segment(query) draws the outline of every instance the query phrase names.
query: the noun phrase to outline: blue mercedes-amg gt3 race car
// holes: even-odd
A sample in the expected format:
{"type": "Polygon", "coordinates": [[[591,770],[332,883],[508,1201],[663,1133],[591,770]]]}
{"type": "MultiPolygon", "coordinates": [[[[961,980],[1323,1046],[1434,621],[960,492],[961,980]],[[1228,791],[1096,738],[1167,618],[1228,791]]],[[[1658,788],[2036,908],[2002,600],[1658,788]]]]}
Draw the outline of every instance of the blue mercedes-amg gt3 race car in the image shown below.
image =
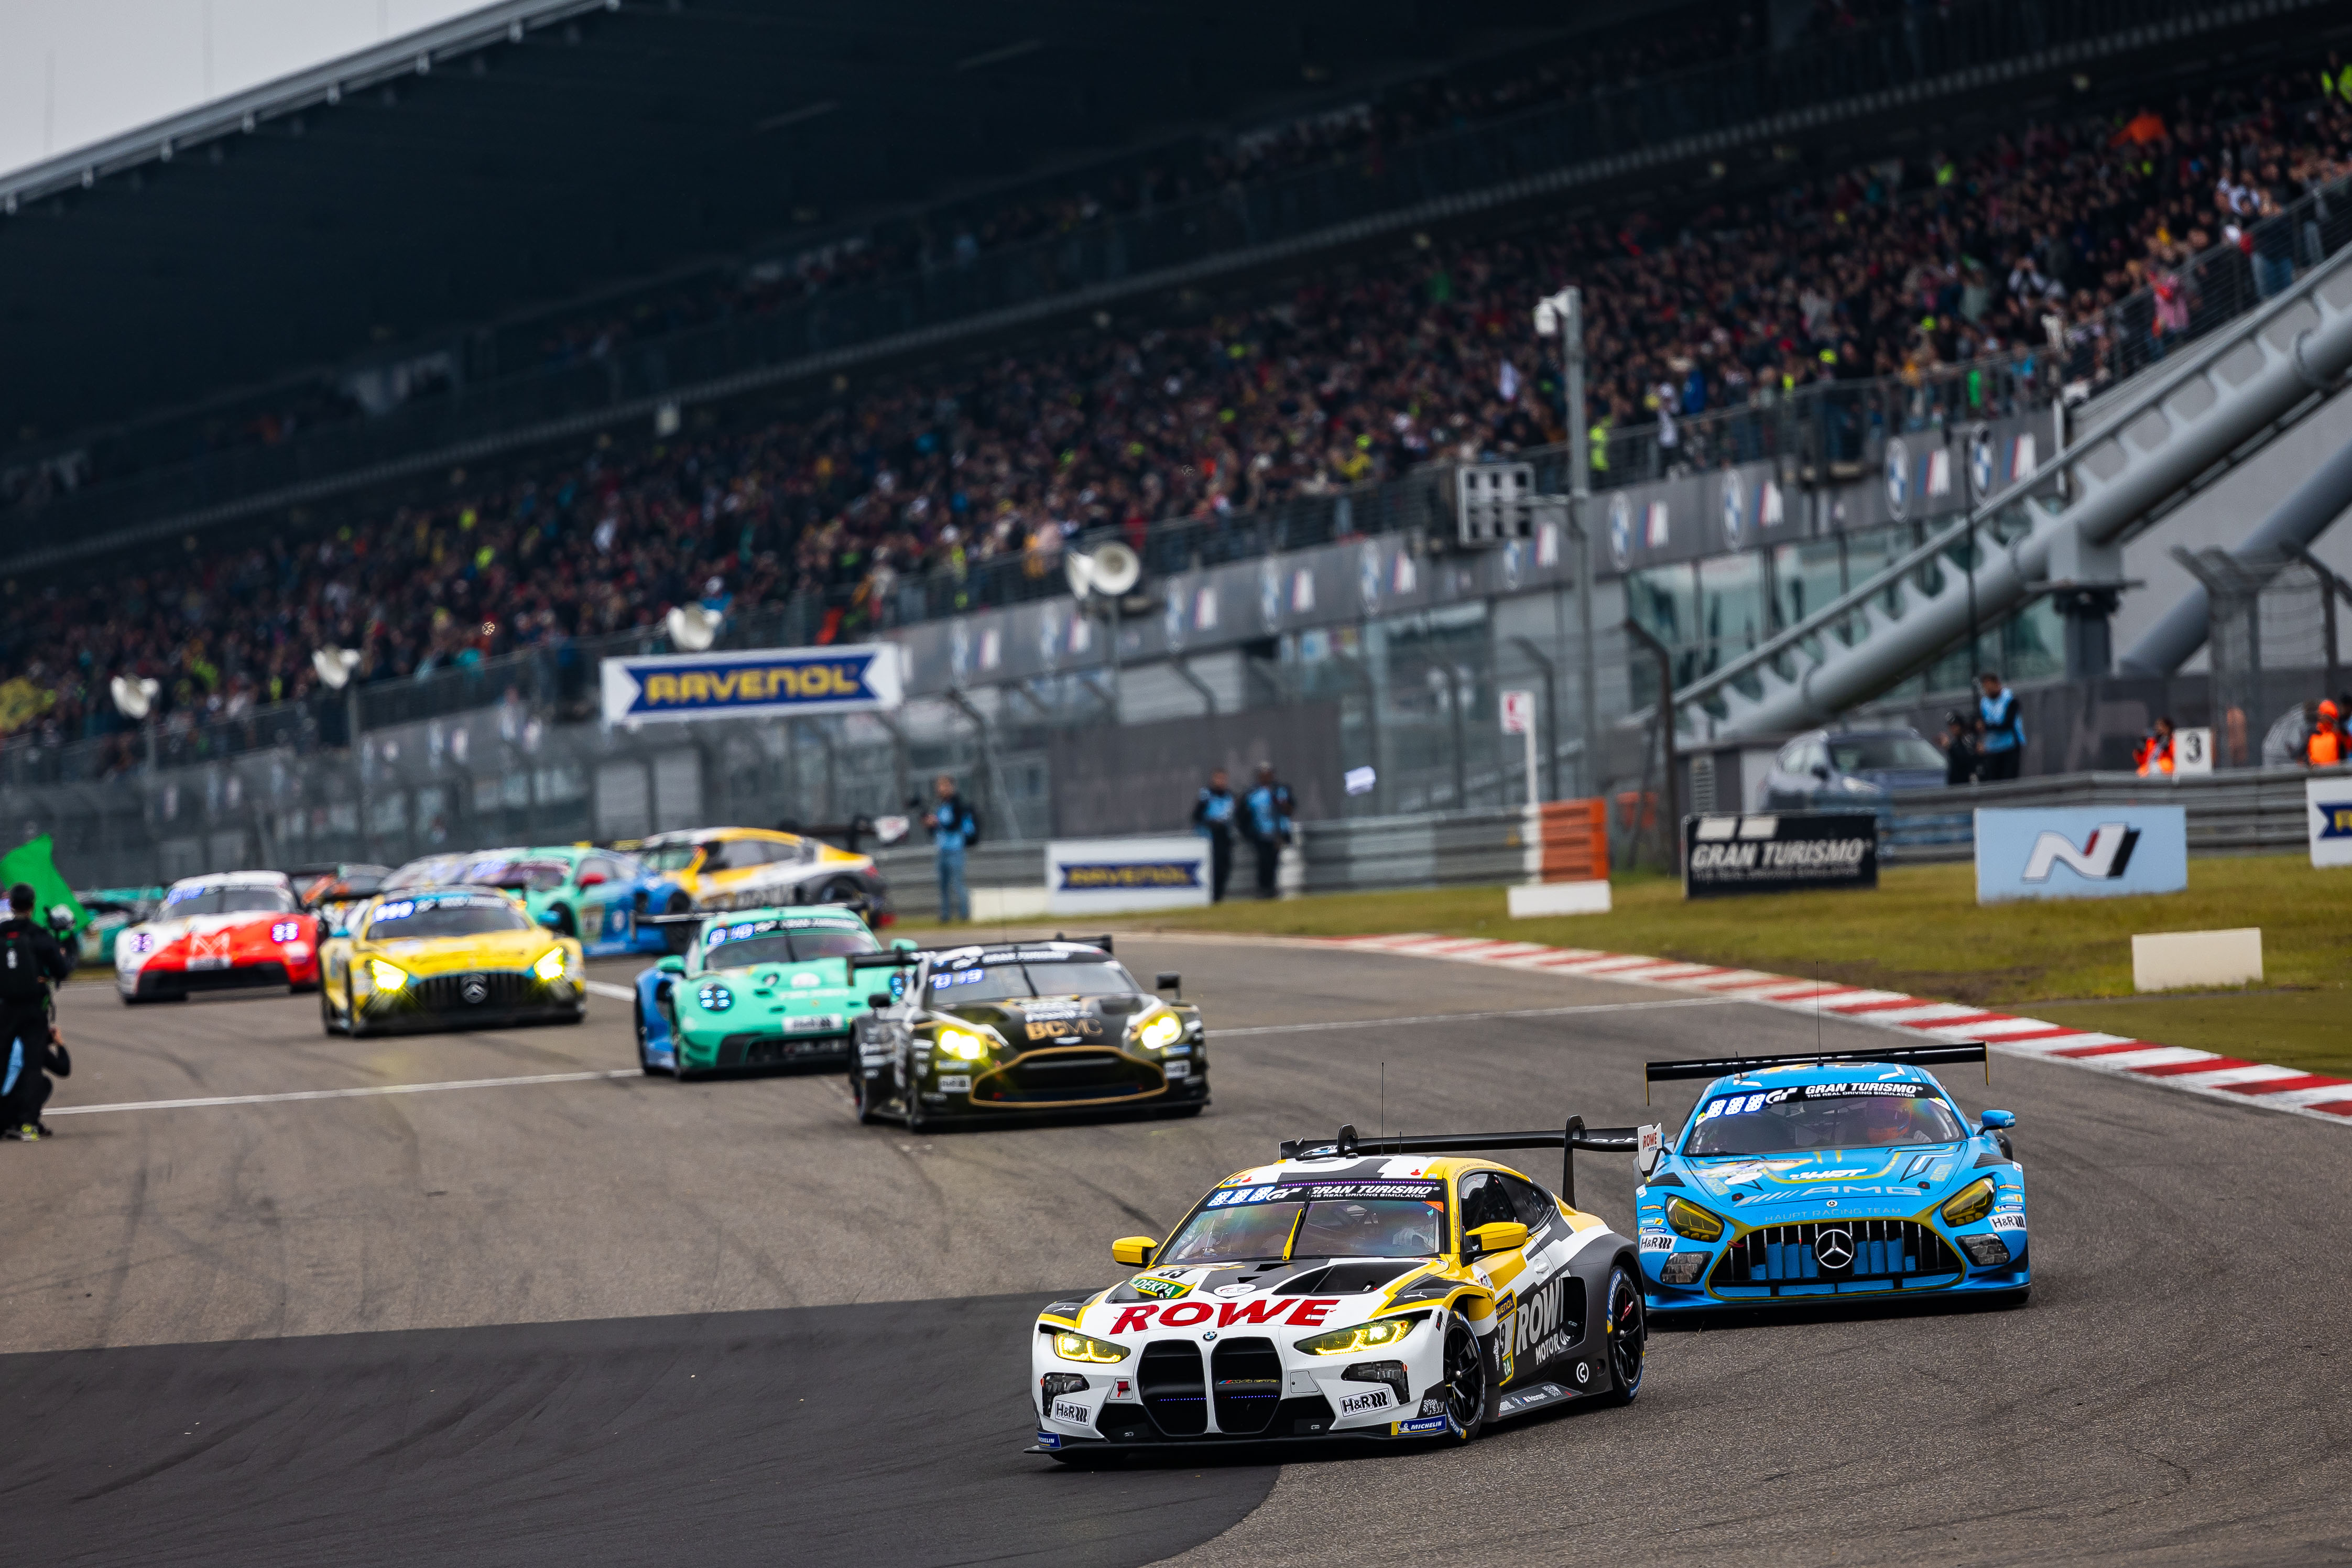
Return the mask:
{"type": "Polygon", "coordinates": [[[1801,1301],[1970,1297],[1990,1304],[2021,1304],[2032,1285],[2023,1176],[2006,1135],[2014,1115],[1988,1110],[1975,1128],[1923,1062],[1989,1061],[1982,1043],[1866,1051],[1648,1064],[1648,1080],[1710,1079],[1675,1139],[1645,1127],[1636,1206],[1647,1309],[1655,1315],[1801,1301]]]}

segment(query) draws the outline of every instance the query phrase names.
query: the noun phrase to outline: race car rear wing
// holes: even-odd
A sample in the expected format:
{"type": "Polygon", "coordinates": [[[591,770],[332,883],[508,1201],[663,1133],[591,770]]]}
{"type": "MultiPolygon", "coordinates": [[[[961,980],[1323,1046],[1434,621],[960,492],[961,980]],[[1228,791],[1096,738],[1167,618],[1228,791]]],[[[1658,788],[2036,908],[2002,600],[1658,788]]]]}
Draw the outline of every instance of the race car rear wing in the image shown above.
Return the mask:
{"type": "MultiPolygon", "coordinates": [[[[914,967],[924,958],[970,951],[975,946],[988,947],[981,943],[961,943],[950,948],[917,948],[850,956],[849,963],[851,969],[879,967],[914,967]]],[[[1094,938],[1068,938],[1057,933],[1051,941],[1070,942],[1076,945],[1097,947],[1107,954],[1113,952],[1112,937],[1108,934],[1094,938]]],[[[1003,949],[1018,950],[1022,943],[1012,942],[1002,944],[1003,949]]]]}
{"type": "Polygon", "coordinates": [[[1286,1140],[1279,1144],[1279,1157],[1285,1161],[1318,1158],[1346,1158],[1357,1155],[1475,1152],[1536,1148],[1561,1148],[1563,1154],[1561,1195],[1572,1208],[1577,1206],[1573,1162],[1574,1151],[1634,1154],[1639,1150],[1645,1129],[1633,1127],[1588,1129],[1582,1118],[1571,1116],[1560,1131],[1544,1131],[1360,1138],[1353,1125],[1342,1125],[1335,1141],[1286,1140]]]}
{"type": "Polygon", "coordinates": [[[1777,1055],[1646,1063],[1645,1070],[1645,1105],[1650,1084],[1659,1081],[1725,1077],[1768,1068],[1809,1065],[1874,1064],[1906,1065],[1976,1061],[1984,1063],[1987,1084],[1990,1080],[1990,1053],[1985,1042],[1976,1041],[1919,1046],[1903,1046],[1853,1051],[1777,1055]]]}

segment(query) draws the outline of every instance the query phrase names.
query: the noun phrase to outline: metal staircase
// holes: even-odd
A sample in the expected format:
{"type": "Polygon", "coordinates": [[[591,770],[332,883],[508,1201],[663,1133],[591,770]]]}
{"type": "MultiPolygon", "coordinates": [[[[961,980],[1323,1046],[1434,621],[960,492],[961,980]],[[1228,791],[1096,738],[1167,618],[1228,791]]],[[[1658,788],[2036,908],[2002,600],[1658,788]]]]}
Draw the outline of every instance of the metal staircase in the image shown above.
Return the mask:
{"type": "Polygon", "coordinates": [[[1882,693],[1984,626],[2054,585],[2119,578],[2119,545],[2238,466],[2319,405],[2352,367],[2352,248],[2326,259],[2273,299],[2182,350],[2116,395],[2057,455],[1851,591],[1738,658],[1675,691],[1676,727],[1713,738],[1738,739],[1801,730],[1882,693]],[[2063,473],[2063,505],[2045,498],[2063,473]]]}

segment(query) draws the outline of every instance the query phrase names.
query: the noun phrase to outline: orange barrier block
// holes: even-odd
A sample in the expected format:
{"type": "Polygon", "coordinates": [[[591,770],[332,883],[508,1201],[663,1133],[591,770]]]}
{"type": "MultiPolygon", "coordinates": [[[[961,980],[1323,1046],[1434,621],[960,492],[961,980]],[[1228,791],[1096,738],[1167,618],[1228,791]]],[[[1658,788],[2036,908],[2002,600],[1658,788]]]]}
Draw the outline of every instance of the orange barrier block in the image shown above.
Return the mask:
{"type": "Polygon", "coordinates": [[[1607,804],[1600,798],[1553,801],[1539,805],[1539,879],[1544,882],[1605,880],[1610,873],[1607,804]]]}

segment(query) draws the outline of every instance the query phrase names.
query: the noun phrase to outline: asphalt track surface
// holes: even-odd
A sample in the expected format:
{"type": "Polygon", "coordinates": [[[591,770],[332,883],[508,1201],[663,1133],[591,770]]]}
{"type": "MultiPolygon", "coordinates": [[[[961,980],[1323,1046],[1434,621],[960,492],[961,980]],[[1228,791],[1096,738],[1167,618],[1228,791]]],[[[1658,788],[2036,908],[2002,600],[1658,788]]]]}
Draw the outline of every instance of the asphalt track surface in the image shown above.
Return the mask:
{"type": "MultiPolygon", "coordinates": [[[[1110,1237],[1161,1228],[1208,1183],[1343,1121],[1412,1131],[1642,1120],[1641,1062],[1663,1057],[1877,1042],[1866,1026],[1587,981],[1381,955],[1139,937],[1122,947],[1138,971],[1179,968],[1213,1024],[1214,1107],[1198,1119],[925,1136],[856,1126],[832,1075],[700,1083],[579,1075],[631,1066],[625,1005],[598,999],[584,1026],[353,1042],[322,1037],[310,998],[251,997],[124,1010],[103,987],[69,987],[61,1011],[79,1067],[52,1109],[522,1079],[498,1086],[52,1115],[57,1139],[0,1148],[0,1532],[12,1561],[51,1563],[1647,1563],[1671,1552],[1734,1563],[2308,1562],[2352,1559],[2352,1226],[2347,1131],[2054,1065],[1996,1058],[1993,1085],[1948,1078],[1965,1107],[2016,1110],[2033,1219],[2036,1293],[2021,1310],[1813,1313],[1658,1334],[1640,1403],[1504,1426],[1468,1449],[1286,1452],[1077,1473],[1023,1454],[1028,1315],[1058,1289],[1108,1281],[1110,1237]]],[[[1580,1196],[1622,1229],[1630,1225],[1629,1163],[1580,1157],[1580,1196]]]]}

